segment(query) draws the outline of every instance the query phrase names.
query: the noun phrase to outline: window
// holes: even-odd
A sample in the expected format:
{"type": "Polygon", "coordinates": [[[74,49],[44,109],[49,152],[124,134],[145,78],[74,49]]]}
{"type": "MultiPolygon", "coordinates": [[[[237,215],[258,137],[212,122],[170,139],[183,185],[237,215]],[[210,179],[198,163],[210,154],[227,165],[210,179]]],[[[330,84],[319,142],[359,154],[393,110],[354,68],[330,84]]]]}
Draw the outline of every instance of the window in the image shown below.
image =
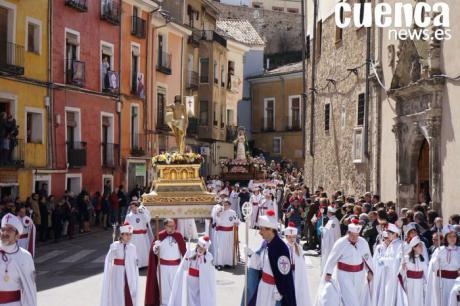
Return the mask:
{"type": "Polygon", "coordinates": [[[360,94],[358,97],[357,116],[357,124],[358,126],[362,126],[364,124],[365,106],[365,94],[360,94]]]}
{"type": "Polygon", "coordinates": [[[307,35],[306,40],[306,58],[309,59],[310,59],[310,46],[311,44],[310,42],[311,38],[310,40],[310,35],[307,35]]]}
{"type": "Polygon", "coordinates": [[[236,125],[234,123],[234,110],[230,109],[227,109],[227,125],[232,126],[236,125]]]}
{"type": "Polygon", "coordinates": [[[76,147],[75,142],[80,142],[81,140],[81,133],[80,135],[81,127],[81,121],[80,113],[79,109],[72,109],[66,108],[65,116],[66,120],[66,142],[69,144],[73,145],[73,147],[76,147]]]}
{"type": "Polygon", "coordinates": [[[139,116],[138,112],[139,108],[137,105],[131,105],[131,149],[135,149],[139,148],[139,143],[140,145],[139,138],[139,116]]]}
{"type": "Polygon", "coordinates": [[[301,111],[300,113],[301,107],[301,96],[290,96],[289,99],[289,119],[288,117],[289,128],[293,130],[299,130],[301,127],[301,111]]]}
{"type": "Polygon", "coordinates": [[[326,132],[329,132],[330,128],[330,118],[331,110],[330,103],[326,103],[324,109],[324,128],[326,132]]]}
{"type": "Polygon", "coordinates": [[[216,61],[214,61],[214,83],[217,84],[218,84],[219,80],[218,79],[218,65],[216,61]]]}
{"type": "Polygon", "coordinates": [[[316,37],[316,56],[318,59],[321,55],[322,39],[322,22],[321,20],[317,22],[316,37]]]}
{"type": "Polygon", "coordinates": [[[165,126],[164,114],[165,110],[166,102],[166,89],[162,87],[158,87],[157,90],[157,104],[158,102],[157,111],[157,124],[160,129],[164,128],[165,126]]]}
{"type": "Polygon", "coordinates": [[[273,6],[272,9],[274,11],[284,12],[284,8],[283,7],[279,7],[273,6]]]}
{"type": "Polygon", "coordinates": [[[231,61],[228,61],[228,70],[227,85],[227,89],[231,90],[232,88],[232,77],[234,76],[235,68],[235,62],[231,61]]]}
{"type": "Polygon", "coordinates": [[[218,109],[218,104],[216,103],[214,103],[213,112],[213,125],[216,126],[218,125],[218,113],[217,115],[218,109]]]}
{"type": "Polygon", "coordinates": [[[275,121],[275,110],[274,108],[275,104],[275,100],[272,98],[268,98],[264,100],[264,130],[271,131],[275,130],[274,129],[275,121]]]}
{"type": "Polygon", "coordinates": [[[77,82],[82,77],[79,72],[78,68],[82,63],[78,61],[80,57],[79,37],[79,33],[72,31],[73,32],[68,31],[66,34],[66,58],[65,62],[66,76],[66,82],[70,84],[77,82]]]}
{"type": "Polygon", "coordinates": [[[199,122],[200,120],[200,125],[205,125],[206,127],[209,123],[208,122],[208,101],[200,101],[200,115],[199,122]]]}
{"type": "Polygon", "coordinates": [[[27,17],[27,51],[30,52],[36,53],[40,53],[41,45],[41,22],[37,20],[38,21],[32,21],[30,17],[27,17]]]}
{"type": "MultiPolygon", "coordinates": [[[[337,26],[336,25],[335,38],[335,43],[338,43],[342,41],[343,35],[343,29],[337,26]]],[[[344,22],[344,9],[342,6],[339,13],[339,18],[342,23],[344,22]]],[[[344,1],[339,1],[342,2],[344,1]]]]}
{"type": "Polygon", "coordinates": [[[209,81],[209,59],[207,58],[201,58],[200,61],[200,83],[208,83],[209,81]]]}
{"type": "Polygon", "coordinates": [[[27,139],[27,143],[34,143],[39,144],[43,143],[43,115],[41,112],[27,111],[26,116],[26,123],[27,139]]]}
{"type": "Polygon", "coordinates": [[[274,137],[273,140],[273,153],[276,154],[281,154],[281,149],[282,141],[281,137],[274,137]]]}
{"type": "Polygon", "coordinates": [[[297,13],[295,14],[299,13],[299,9],[295,8],[287,8],[287,12],[290,13],[297,13]]]}
{"type": "Polygon", "coordinates": [[[341,112],[341,128],[344,129],[346,125],[346,109],[344,105],[342,105],[341,112]]]}
{"type": "Polygon", "coordinates": [[[221,87],[225,87],[225,66],[223,65],[221,65],[221,87]]]}
{"type": "Polygon", "coordinates": [[[220,124],[221,128],[224,128],[225,126],[225,106],[223,105],[221,105],[220,114],[220,124]]]}
{"type": "Polygon", "coordinates": [[[136,45],[132,45],[131,48],[131,92],[134,94],[139,95],[141,90],[143,90],[143,86],[142,81],[140,78],[139,72],[140,52],[140,47],[136,45]]]}
{"type": "Polygon", "coordinates": [[[101,85],[103,91],[109,91],[110,89],[114,89],[118,88],[118,80],[117,75],[113,73],[113,61],[114,63],[113,54],[113,45],[106,43],[102,43],[101,46],[101,85]]]}
{"type": "Polygon", "coordinates": [[[364,160],[364,148],[363,133],[363,129],[362,127],[358,127],[353,130],[353,144],[352,155],[353,163],[362,163],[364,160]]]}

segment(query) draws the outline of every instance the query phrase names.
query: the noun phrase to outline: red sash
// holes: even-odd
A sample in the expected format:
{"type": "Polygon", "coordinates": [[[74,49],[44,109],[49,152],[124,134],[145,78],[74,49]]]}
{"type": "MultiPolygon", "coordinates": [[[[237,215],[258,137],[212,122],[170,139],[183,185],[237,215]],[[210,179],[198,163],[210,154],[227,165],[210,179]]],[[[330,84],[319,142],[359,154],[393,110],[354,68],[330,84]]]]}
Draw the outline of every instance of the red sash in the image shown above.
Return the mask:
{"type": "Polygon", "coordinates": [[[275,279],[273,276],[264,272],[262,274],[262,280],[266,283],[271,285],[275,285],[276,284],[275,279]]]}
{"type": "Polygon", "coordinates": [[[459,276],[458,271],[442,270],[438,270],[437,272],[437,276],[446,279],[455,279],[459,276]]]}
{"type": "Polygon", "coordinates": [[[181,260],[179,259],[173,260],[169,260],[161,259],[160,257],[160,264],[163,265],[171,266],[175,266],[179,265],[181,260]]]}
{"type": "Polygon", "coordinates": [[[408,278],[415,279],[422,279],[423,277],[423,271],[414,271],[408,270],[406,274],[408,278]]]}
{"type": "Polygon", "coordinates": [[[19,238],[19,239],[23,239],[28,238],[28,233],[24,233],[26,234],[21,234],[19,238]]]}
{"type": "Polygon", "coordinates": [[[133,234],[146,234],[147,232],[147,230],[145,229],[143,230],[135,230],[134,229],[133,234]]]}
{"type": "Polygon", "coordinates": [[[124,266],[125,264],[125,260],[123,259],[114,259],[114,265],[124,266]]]}
{"type": "Polygon", "coordinates": [[[345,263],[339,262],[338,261],[338,266],[337,264],[338,269],[343,271],[350,272],[358,272],[362,271],[364,267],[364,263],[358,264],[360,265],[350,265],[345,263]]]}
{"type": "Polygon", "coordinates": [[[228,227],[222,226],[217,226],[216,229],[216,231],[233,231],[233,227],[232,226],[228,227]]]}
{"type": "Polygon", "coordinates": [[[188,270],[190,276],[197,277],[199,277],[199,270],[193,268],[189,268],[189,272],[188,270]]]}
{"type": "Polygon", "coordinates": [[[10,303],[17,302],[21,300],[21,293],[18,289],[17,291],[0,291],[0,304],[5,304],[10,303]]]}

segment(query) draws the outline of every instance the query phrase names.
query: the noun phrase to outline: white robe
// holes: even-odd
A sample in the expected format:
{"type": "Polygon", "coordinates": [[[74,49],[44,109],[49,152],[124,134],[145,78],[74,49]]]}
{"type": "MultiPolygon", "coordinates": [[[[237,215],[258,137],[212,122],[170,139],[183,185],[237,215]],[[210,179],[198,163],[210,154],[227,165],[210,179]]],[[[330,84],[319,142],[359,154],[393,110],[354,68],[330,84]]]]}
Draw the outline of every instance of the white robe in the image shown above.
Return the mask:
{"type": "Polygon", "coordinates": [[[177,231],[181,233],[182,235],[186,240],[191,239],[198,239],[198,234],[195,219],[178,219],[177,222],[177,231]]]}
{"type": "Polygon", "coordinates": [[[126,245],[118,241],[111,244],[110,248],[105,260],[103,282],[101,300],[100,306],[125,306],[125,278],[128,284],[132,302],[134,306],[137,306],[138,281],[139,275],[137,263],[136,248],[132,243],[126,244],[126,245]],[[124,265],[118,265],[114,264],[114,259],[124,259],[124,265]]]}
{"type": "Polygon", "coordinates": [[[150,216],[145,212],[147,211],[145,208],[144,213],[135,213],[131,212],[126,216],[125,221],[129,222],[133,228],[134,232],[132,236],[131,243],[135,246],[137,251],[138,265],[139,268],[146,267],[148,266],[148,262],[149,252],[152,241],[153,236],[150,225],[150,216]],[[136,234],[136,231],[143,231],[146,233],[140,233],[136,234]]]}
{"type": "Polygon", "coordinates": [[[294,264],[293,269],[293,274],[295,290],[296,300],[296,306],[311,306],[312,304],[309,285],[309,281],[307,275],[307,271],[304,258],[302,252],[302,247],[296,243],[293,246],[287,243],[290,253],[291,260],[294,264]],[[298,255],[295,250],[296,246],[299,253],[298,255]]]}
{"type": "Polygon", "coordinates": [[[7,262],[0,260],[0,291],[21,291],[21,296],[20,301],[16,302],[0,304],[6,306],[37,306],[35,275],[35,269],[33,259],[28,251],[19,247],[15,244],[8,246],[3,246],[0,241],[0,249],[12,254],[6,254],[7,262]],[[5,274],[9,279],[5,282],[5,274]],[[8,269],[8,273],[4,272],[8,269]]]}
{"type": "Polygon", "coordinates": [[[402,269],[401,273],[403,276],[407,297],[408,305],[425,305],[426,285],[427,281],[428,263],[427,259],[424,258],[423,263],[419,257],[415,257],[414,261],[411,260],[408,255],[406,255],[404,261],[406,265],[406,270],[402,269]],[[412,278],[408,276],[408,271],[423,272],[423,277],[419,279],[417,278],[412,278]]]}
{"type": "Polygon", "coordinates": [[[402,279],[398,276],[399,274],[403,257],[403,242],[399,239],[392,241],[386,249],[384,255],[379,259],[378,264],[383,265],[385,282],[383,284],[383,295],[383,304],[381,300],[375,302],[382,303],[378,305],[391,306],[407,306],[407,296],[404,290],[403,284],[401,283],[402,279]]]}
{"type": "Polygon", "coordinates": [[[336,216],[334,216],[328,220],[327,224],[323,227],[321,227],[321,268],[323,269],[328,257],[331,250],[335,243],[341,236],[340,223],[336,216]]]}
{"type": "Polygon", "coordinates": [[[27,217],[30,223],[26,225],[25,218],[20,218],[22,222],[23,227],[23,231],[18,242],[19,246],[28,251],[33,256],[31,257],[35,257],[35,248],[36,232],[36,228],[34,224],[33,223],[32,219],[27,217]]]}
{"type": "Polygon", "coordinates": [[[234,230],[228,231],[222,229],[232,227],[240,223],[236,212],[230,209],[224,211],[217,215],[215,247],[217,250],[217,255],[214,262],[216,266],[225,266],[223,265],[234,266],[234,230]]]}
{"type": "Polygon", "coordinates": [[[231,204],[231,208],[235,211],[240,219],[242,219],[242,216],[239,203],[239,196],[238,198],[239,192],[234,191],[233,189],[230,195],[229,200],[231,204]]]}
{"type": "Polygon", "coordinates": [[[441,284],[440,281],[441,278],[436,275],[438,270],[458,271],[460,268],[460,247],[456,246],[452,247],[448,247],[442,246],[433,253],[428,270],[429,272],[427,289],[426,306],[443,306],[448,305],[448,303],[450,292],[455,283],[455,279],[442,278],[441,284]]]}
{"type": "Polygon", "coordinates": [[[385,284],[385,266],[383,265],[383,261],[379,261],[385,254],[387,246],[382,242],[376,246],[374,250],[373,261],[374,266],[373,285],[373,296],[374,306],[380,306],[384,305],[385,297],[384,299],[385,292],[384,288],[385,284]]]}
{"type": "Polygon", "coordinates": [[[371,255],[368,243],[364,238],[360,237],[354,247],[350,242],[347,236],[337,240],[332,249],[325,265],[318,292],[317,304],[320,304],[320,298],[324,295],[322,290],[332,287],[324,281],[325,275],[330,274],[337,284],[337,291],[341,293],[341,299],[344,306],[368,306],[371,302],[371,284],[368,283],[366,271],[373,271],[373,264],[371,259],[371,255]],[[357,265],[364,264],[364,269],[358,272],[349,272],[338,269],[337,266],[338,262],[350,265],[357,265]]]}
{"type": "Polygon", "coordinates": [[[252,194],[249,201],[252,205],[252,211],[249,225],[252,229],[253,228],[259,225],[257,224],[258,214],[258,206],[261,202],[263,198],[263,196],[259,193],[258,195],[252,194]]]}
{"type": "Polygon", "coordinates": [[[211,253],[207,252],[204,257],[199,257],[192,259],[190,258],[196,256],[196,251],[188,251],[182,260],[181,264],[178,269],[175,278],[168,306],[216,306],[216,289],[215,270],[212,263],[213,257],[211,253]],[[188,274],[189,268],[199,269],[199,277],[191,276],[188,274]]]}
{"type": "Polygon", "coordinates": [[[460,306],[460,277],[458,277],[455,281],[455,283],[450,293],[449,302],[448,306],[460,306]]]}
{"type": "MultiPolygon", "coordinates": [[[[209,237],[212,242],[216,241],[216,231],[217,217],[217,213],[223,210],[223,206],[219,204],[217,204],[213,206],[211,213],[211,225],[209,228],[209,237]]],[[[211,243],[211,246],[210,246],[208,251],[212,254],[213,254],[214,258],[217,257],[217,249],[215,243],[211,243]]]]}
{"type": "MultiPolygon", "coordinates": [[[[179,267],[179,265],[165,265],[161,264],[160,269],[159,268],[161,274],[159,280],[161,279],[161,305],[167,305],[169,301],[174,280],[176,274],[179,267]]],[[[160,259],[165,260],[181,260],[181,255],[177,241],[171,236],[168,236],[160,242],[160,259]]],[[[155,255],[156,254],[154,250],[155,255]]]]}
{"type": "MultiPolygon", "coordinates": [[[[257,292],[256,306],[275,306],[276,302],[275,297],[275,292],[278,292],[276,285],[269,284],[260,279],[257,292]]],[[[273,277],[273,272],[271,268],[269,259],[268,254],[268,247],[265,247],[262,251],[260,255],[256,253],[251,256],[252,257],[258,256],[253,260],[257,266],[256,268],[264,273],[268,274],[273,277]]]]}

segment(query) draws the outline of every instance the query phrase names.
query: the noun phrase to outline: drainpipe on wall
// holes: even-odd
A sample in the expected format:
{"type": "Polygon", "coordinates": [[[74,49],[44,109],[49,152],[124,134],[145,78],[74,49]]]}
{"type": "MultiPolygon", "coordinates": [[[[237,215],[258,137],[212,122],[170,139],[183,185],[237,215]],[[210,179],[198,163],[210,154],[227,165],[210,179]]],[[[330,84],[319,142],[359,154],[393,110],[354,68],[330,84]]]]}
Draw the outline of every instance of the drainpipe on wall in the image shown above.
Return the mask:
{"type": "Polygon", "coordinates": [[[55,160],[54,156],[55,154],[54,145],[55,143],[54,138],[55,134],[54,123],[54,103],[52,85],[53,78],[52,71],[52,40],[53,36],[52,16],[53,12],[52,7],[52,0],[48,0],[48,84],[47,88],[48,106],[48,137],[47,141],[48,145],[47,164],[47,168],[55,168],[55,160]]]}
{"type": "MultiPolygon", "coordinates": [[[[306,37],[305,32],[306,32],[305,25],[305,0],[301,0],[301,7],[302,13],[301,15],[302,29],[301,33],[302,37],[302,119],[306,118],[306,102],[307,98],[306,87],[306,40],[305,42],[306,37]]],[[[302,158],[305,159],[306,141],[306,125],[302,123],[302,158]]]]}
{"type": "MultiPolygon", "coordinates": [[[[123,15],[123,11],[121,8],[120,13],[119,36],[119,91],[118,95],[116,99],[116,105],[115,109],[117,113],[118,121],[118,137],[119,151],[118,166],[122,166],[122,144],[121,142],[122,138],[121,133],[122,119],[121,115],[122,107],[121,95],[122,83],[122,39],[122,27],[123,23],[122,21],[123,15]]],[[[121,7],[123,5],[123,1],[121,1],[120,3],[121,7]]],[[[120,177],[120,184],[122,179],[120,177]]],[[[123,168],[121,172],[122,174],[123,172],[123,168]]]]}
{"type": "MultiPolygon", "coordinates": [[[[370,96],[370,76],[371,54],[371,28],[367,26],[366,31],[366,64],[365,95],[364,118],[364,130],[363,134],[364,138],[364,154],[367,160],[367,164],[368,174],[371,167],[369,164],[370,155],[369,152],[369,110],[370,100],[369,102],[370,96]]],[[[366,191],[369,190],[370,184],[370,180],[366,178],[366,191]]]]}
{"type": "Polygon", "coordinates": [[[314,37],[313,44],[311,60],[312,62],[312,69],[311,86],[310,90],[311,90],[310,113],[310,140],[309,144],[310,156],[314,158],[314,107],[315,103],[316,71],[316,44],[317,36],[316,38],[317,24],[317,17],[318,13],[317,0],[313,0],[314,6],[313,32],[314,37]]]}
{"type": "Polygon", "coordinates": [[[151,44],[150,34],[151,26],[151,17],[154,12],[149,12],[147,18],[147,27],[146,50],[146,60],[145,65],[146,81],[144,85],[146,94],[145,98],[143,102],[143,122],[145,139],[144,140],[144,147],[146,148],[146,152],[150,152],[149,139],[151,135],[147,133],[148,131],[148,122],[147,118],[148,108],[147,106],[151,99],[151,95],[149,93],[150,87],[151,89],[149,77],[150,76],[149,69],[150,48],[151,44]]]}

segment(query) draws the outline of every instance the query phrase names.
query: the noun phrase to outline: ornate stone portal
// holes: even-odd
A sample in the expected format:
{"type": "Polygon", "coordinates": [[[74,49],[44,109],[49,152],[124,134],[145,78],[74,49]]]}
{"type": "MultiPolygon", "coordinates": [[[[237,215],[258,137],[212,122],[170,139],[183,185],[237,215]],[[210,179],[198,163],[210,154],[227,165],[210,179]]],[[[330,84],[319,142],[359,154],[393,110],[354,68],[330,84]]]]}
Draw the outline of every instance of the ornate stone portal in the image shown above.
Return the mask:
{"type": "Polygon", "coordinates": [[[421,149],[425,139],[429,146],[429,185],[428,190],[431,197],[432,208],[441,213],[441,163],[440,152],[442,109],[442,104],[445,79],[433,77],[439,73],[438,60],[440,45],[435,41],[430,42],[422,41],[402,41],[399,45],[397,54],[398,56],[394,75],[392,81],[391,88],[388,93],[396,102],[396,112],[395,123],[392,130],[395,134],[397,151],[397,202],[400,207],[411,207],[418,202],[419,178],[419,161],[421,154],[421,149]]]}
{"type": "Polygon", "coordinates": [[[149,194],[142,195],[142,202],[149,210],[152,217],[167,218],[209,218],[211,215],[211,210],[216,202],[216,195],[206,191],[205,183],[199,174],[200,164],[172,164],[168,165],[155,165],[160,177],[154,182],[155,186],[154,190],[149,194]]]}

